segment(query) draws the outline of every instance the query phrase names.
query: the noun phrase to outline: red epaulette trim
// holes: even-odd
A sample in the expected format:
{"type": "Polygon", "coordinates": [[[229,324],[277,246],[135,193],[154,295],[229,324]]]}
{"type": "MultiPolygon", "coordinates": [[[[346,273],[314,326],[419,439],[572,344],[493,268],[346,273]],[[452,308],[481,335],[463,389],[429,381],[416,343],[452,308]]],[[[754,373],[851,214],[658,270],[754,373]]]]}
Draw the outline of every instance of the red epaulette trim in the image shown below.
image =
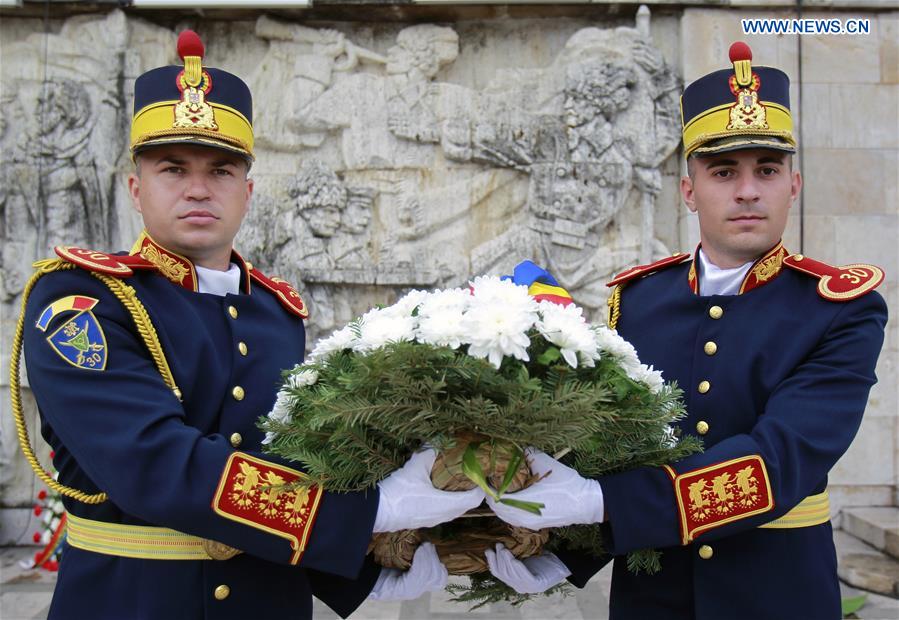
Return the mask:
{"type": "Polygon", "coordinates": [[[770,482],[764,462],[760,455],[750,455],[678,474],[668,465],[662,466],[671,477],[678,506],[682,544],[688,544],[703,532],[737,520],[770,511],[775,507],[770,482]]]}
{"type": "Polygon", "coordinates": [[[279,300],[288,311],[296,315],[302,319],[307,319],[309,315],[308,309],[297,291],[286,281],[276,277],[267,277],[254,267],[249,272],[254,281],[267,290],[276,295],[279,300]]]}
{"type": "Polygon", "coordinates": [[[678,264],[691,257],[689,253],[677,253],[671,256],[657,261],[651,264],[636,266],[625,271],[615,276],[606,286],[610,287],[627,282],[633,279],[654,273],[668,267],[678,264]]]}
{"type": "Polygon", "coordinates": [[[819,261],[811,259],[800,254],[795,254],[784,258],[783,264],[797,271],[819,278],[817,289],[818,294],[825,299],[836,302],[846,302],[862,296],[878,287],[884,279],[884,272],[878,267],[867,264],[852,264],[839,267],[835,267],[819,261]]]}
{"type": "Polygon", "coordinates": [[[80,248],[73,246],[57,246],[53,249],[60,258],[87,270],[119,277],[128,277],[134,274],[133,269],[120,259],[127,257],[107,254],[99,251],[80,248]]]}
{"type": "Polygon", "coordinates": [[[316,517],[322,493],[318,486],[286,487],[307,476],[301,472],[236,451],[229,458],[225,465],[212,505],[213,510],[222,517],[262,530],[290,541],[292,552],[290,563],[297,564],[302,557],[316,517]]]}
{"type": "Polygon", "coordinates": [[[60,258],[87,270],[123,278],[132,276],[136,270],[156,270],[155,266],[139,255],[126,255],[110,254],[97,251],[70,246],[57,246],[53,249],[60,258]]]}

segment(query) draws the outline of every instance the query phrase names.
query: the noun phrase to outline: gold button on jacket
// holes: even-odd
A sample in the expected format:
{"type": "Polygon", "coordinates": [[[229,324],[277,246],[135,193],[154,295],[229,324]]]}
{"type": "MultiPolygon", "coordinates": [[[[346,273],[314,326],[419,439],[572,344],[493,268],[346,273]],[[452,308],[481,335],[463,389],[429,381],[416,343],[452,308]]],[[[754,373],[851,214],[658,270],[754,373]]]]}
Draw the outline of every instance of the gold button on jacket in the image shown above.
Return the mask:
{"type": "Polygon", "coordinates": [[[245,342],[239,342],[238,345],[238,349],[240,353],[242,356],[246,356],[248,352],[248,348],[245,342]]]}
{"type": "Polygon", "coordinates": [[[703,545],[699,547],[698,553],[701,558],[705,560],[712,558],[714,552],[711,546],[707,545],[703,545]]]}
{"type": "Polygon", "coordinates": [[[696,430],[700,435],[704,435],[708,432],[710,427],[708,423],[704,421],[699,421],[696,425],[696,430]]]}
{"type": "Polygon", "coordinates": [[[235,319],[238,317],[238,313],[237,309],[233,306],[229,306],[228,308],[228,312],[231,317],[231,318],[235,319]]]}
{"type": "Polygon", "coordinates": [[[227,598],[230,594],[230,590],[229,586],[223,584],[216,587],[214,591],[214,595],[217,600],[223,600],[227,598]]]}
{"type": "Polygon", "coordinates": [[[230,442],[233,447],[238,447],[242,442],[242,437],[239,433],[235,432],[230,437],[230,442]]]}
{"type": "Polygon", "coordinates": [[[711,356],[716,354],[718,348],[716,343],[712,341],[708,341],[710,342],[706,342],[703,349],[706,355],[711,356]]]}
{"type": "Polygon", "coordinates": [[[720,319],[724,313],[723,309],[719,306],[715,305],[710,308],[708,312],[710,317],[713,319],[720,319]]]}
{"type": "Polygon", "coordinates": [[[232,395],[234,399],[238,401],[243,400],[245,393],[244,389],[240,386],[235,386],[232,390],[232,395]]]}
{"type": "Polygon", "coordinates": [[[704,394],[708,392],[710,390],[711,386],[710,382],[706,380],[699,382],[698,389],[699,393],[704,394]]]}

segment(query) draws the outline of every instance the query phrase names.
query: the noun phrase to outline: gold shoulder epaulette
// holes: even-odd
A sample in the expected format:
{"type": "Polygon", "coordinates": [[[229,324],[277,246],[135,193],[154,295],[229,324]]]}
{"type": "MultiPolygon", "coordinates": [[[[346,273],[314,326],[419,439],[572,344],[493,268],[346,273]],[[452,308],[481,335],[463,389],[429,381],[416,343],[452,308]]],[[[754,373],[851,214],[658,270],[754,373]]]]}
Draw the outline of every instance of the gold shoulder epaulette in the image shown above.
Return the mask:
{"type": "Polygon", "coordinates": [[[873,290],[880,285],[884,278],[884,272],[876,266],[865,264],[854,264],[837,267],[806,257],[800,254],[795,254],[784,258],[783,264],[788,267],[819,279],[817,291],[821,297],[830,301],[839,302],[849,301],[860,297],[873,290]]]}
{"type": "Polygon", "coordinates": [[[269,277],[265,275],[255,267],[249,269],[250,275],[254,281],[267,290],[274,294],[288,311],[303,319],[307,319],[309,315],[308,309],[305,305],[299,294],[292,285],[286,281],[276,277],[269,277]]]}
{"type": "Polygon", "coordinates": [[[671,266],[681,263],[690,257],[690,254],[681,252],[649,264],[637,266],[631,268],[615,276],[607,285],[609,287],[624,283],[636,278],[645,276],[654,273],[671,266]]]}
{"type": "Polygon", "coordinates": [[[120,259],[129,259],[130,257],[112,255],[94,250],[85,249],[72,246],[57,246],[53,249],[57,255],[64,260],[77,266],[90,271],[118,277],[129,277],[135,272],[120,259]]]}

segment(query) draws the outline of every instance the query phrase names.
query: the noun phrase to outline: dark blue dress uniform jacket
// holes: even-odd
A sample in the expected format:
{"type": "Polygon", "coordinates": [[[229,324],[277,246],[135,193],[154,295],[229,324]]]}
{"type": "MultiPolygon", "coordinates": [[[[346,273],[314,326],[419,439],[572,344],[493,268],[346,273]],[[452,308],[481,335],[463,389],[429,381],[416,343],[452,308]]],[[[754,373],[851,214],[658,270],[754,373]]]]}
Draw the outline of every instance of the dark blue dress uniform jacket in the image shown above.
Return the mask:
{"type": "MultiPolygon", "coordinates": [[[[736,296],[699,296],[688,283],[689,261],[628,283],[621,291],[619,333],[634,345],[642,362],[661,370],[666,381],[676,381],[684,391],[688,417],[679,423],[681,432],[695,434],[698,421],[708,423],[703,452],[672,465],[677,474],[752,455],[760,455],[766,466],[774,508],[703,532],[684,546],[672,478],[663,468],[644,468],[599,478],[607,510],[606,539],[615,558],[609,616],[614,619],[791,620],[841,618],[840,596],[831,523],[792,529],[757,529],[760,525],[782,516],[807,496],[825,491],[828,472],[848,448],[861,423],[882,342],[887,313],[883,299],[876,291],[844,303],[825,300],[816,292],[817,278],[785,268],[765,285],[736,296]],[[662,550],[662,572],[653,575],[629,573],[623,554],[646,547],[662,550]],[[711,547],[712,558],[702,559],[698,553],[702,544],[711,547]],[[718,344],[713,356],[703,351],[708,341],[718,344]],[[716,305],[724,312],[714,320],[708,311],[716,305]],[[711,385],[704,394],[697,389],[702,380],[711,385]]],[[[607,560],[562,555],[574,572],[571,580],[581,587],[607,560]]]]}
{"type": "Polygon", "coordinates": [[[39,280],[26,307],[25,348],[28,377],[40,410],[43,435],[54,449],[60,482],[87,492],[107,491],[110,500],[96,506],[65,500],[67,511],[78,516],[112,523],[162,526],[232,546],[245,552],[227,561],[131,559],[65,547],[49,618],[132,620],[138,619],[311,618],[311,594],[315,594],[343,615],[350,613],[369,592],[380,570],[365,558],[378,502],[377,493],[324,494],[300,566],[289,566],[292,552],[285,538],[217,515],[210,506],[228,457],[236,451],[229,440],[233,433],[241,434],[240,450],[270,461],[274,459],[259,452],[262,435],[255,425],[258,417],[269,412],[280,384],[280,372],[303,360],[305,331],[300,318],[287,312],[272,293],[255,284],[247,293],[220,296],[189,291],[154,272],[138,272],[126,279],[150,314],[177,383],[184,395],[181,403],[166,386],[137,333],[132,318],[104,284],[82,268],[48,274],[39,280]],[[46,334],[34,327],[39,314],[51,302],[76,293],[100,300],[92,311],[106,336],[108,356],[105,371],[82,369],[70,364],[47,343],[46,334]],[[220,584],[230,587],[229,597],[218,601],[213,594],[220,584]],[[246,393],[242,401],[233,398],[232,387],[241,386],[246,393]],[[248,346],[245,357],[237,350],[240,341],[248,346]],[[237,309],[237,318],[230,317],[229,305],[237,309]]]}

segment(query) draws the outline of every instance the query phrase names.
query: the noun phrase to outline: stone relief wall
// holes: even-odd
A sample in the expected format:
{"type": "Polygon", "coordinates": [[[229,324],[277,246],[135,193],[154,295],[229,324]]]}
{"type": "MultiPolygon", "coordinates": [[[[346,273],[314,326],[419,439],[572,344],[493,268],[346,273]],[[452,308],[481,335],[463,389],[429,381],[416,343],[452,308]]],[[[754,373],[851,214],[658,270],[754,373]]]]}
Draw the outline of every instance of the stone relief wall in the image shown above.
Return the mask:
{"type": "Polygon", "coordinates": [[[302,283],[316,316],[311,331],[315,336],[349,319],[346,309],[361,311],[374,300],[359,299],[358,286],[389,289],[458,285],[474,274],[505,272],[525,257],[546,265],[583,305],[596,312],[606,299],[604,281],[617,270],[669,251],[653,234],[654,202],[661,188],[661,163],[675,151],[679,139],[678,78],[649,39],[648,12],[643,12],[636,27],[578,29],[545,67],[505,71],[483,88],[440,80],[439,73],[458,58],[460,41],[453,28],[425,24],[402,28],[384,55],[352,42],[342,33],[259,18],[254,33],[271,44],[251,81],[255,93],[279,91],[280,97],[257,97],[256,128],[260,149],[299,160],[299,169],[289,177],[265,178],[240,247],[284,276],[302,283]]]}

